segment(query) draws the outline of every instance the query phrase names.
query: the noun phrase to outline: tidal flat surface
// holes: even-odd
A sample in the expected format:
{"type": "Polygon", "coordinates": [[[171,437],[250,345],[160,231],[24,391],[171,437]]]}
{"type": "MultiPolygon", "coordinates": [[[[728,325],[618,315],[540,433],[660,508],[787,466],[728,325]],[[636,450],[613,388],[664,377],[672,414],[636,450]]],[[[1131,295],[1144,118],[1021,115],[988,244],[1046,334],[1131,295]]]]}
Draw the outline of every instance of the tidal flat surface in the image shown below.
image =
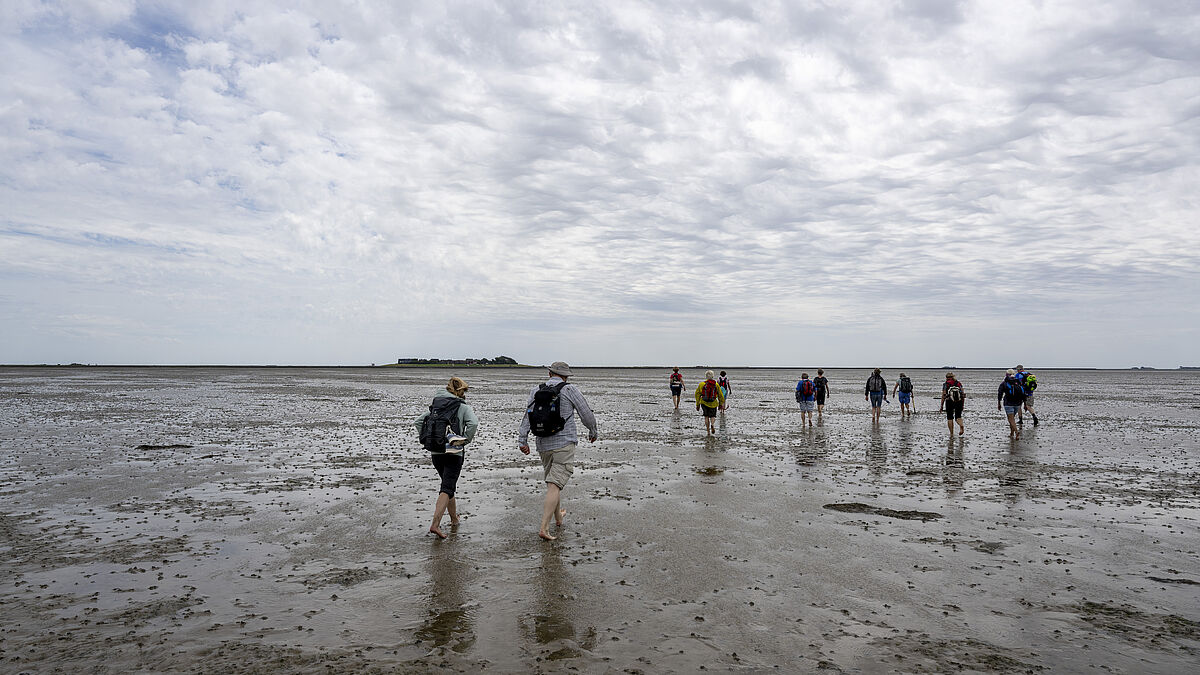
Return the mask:
{"type": "MultiPolygon", "coordinates": [[[[912,370],[918,414],[903,420],[894,401],[875,428],[861,393],[867,370],[828,370],[833,396],[818,427],[802,430],[792,392],[800,370],[730,370],[733,392],[716,439],[707,439],[693,406],[672,410],[665,370],[583,369],[575,377],[600,419],[601,440],[579,448],[575,475],[564,494],[567,521],[555,543],[536,538],[542,493],[540,464],[514,447],[525,397],[543,371],[447,369],[0,368],[0,672],[499,672],[1074,672],[1185,673],[1200,662],[1200,371],[1041,371],[1035,402],[1042,422],[1013,443],[994,401],[999,371],[957,371],[967,390],[966,437],[948,439],[944,416],[936,412],[942,371],[912,370]],[[465,377],[482,424],[458,485],[462,522],[444,542],[425,535],[439,483],[411,423],[452,373],[465,377]]],[[[688,391],[702,371],[687,369],[688,391]]]]}

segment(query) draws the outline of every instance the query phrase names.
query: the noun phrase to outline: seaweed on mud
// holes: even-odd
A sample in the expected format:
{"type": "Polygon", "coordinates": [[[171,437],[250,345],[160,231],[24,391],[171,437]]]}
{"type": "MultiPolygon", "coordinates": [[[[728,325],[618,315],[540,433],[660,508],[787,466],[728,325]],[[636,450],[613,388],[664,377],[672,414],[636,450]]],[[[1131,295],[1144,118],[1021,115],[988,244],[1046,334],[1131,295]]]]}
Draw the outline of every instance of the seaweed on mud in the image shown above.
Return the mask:
{"type": "Polygon", "coordinates": [[[148,541],[138,541],[142,537],[138,536],[133,538],[116,541],[104,546],[83,548],[72,552],[87,561],[107,561],[118,564],[128,564],[141,561],[160,560],[169,556],[191,551],[186,537],[170,538],[159,536],[153,537],[148,541]]]}
{"type": "Polygon", "coordinates": [[[204,501],[189,497],[176,497],[164,500],[143,502],[136,498],[108,506],[108,510],[120,513],[148,513],[177,512],[204,519],[216,519],[228,517],[251,515],[254,511],[252,506],[232,500],[204,501]]]}
{"type": "Polygon", "coordinates": [[[361,673],[365,675],[380,675],[384,673],[405,673],[428,672],[428,666],[396,669],[398,664],[389,663],[385,664],[366,658],[360,650],[309,650],[291,646],[280,646],[237,640],[223,641],[219,646],[203,650],[198,654],[187,658],[189,672],[232,674],[280,672],[303,673],[361,673]]]}
{"type": "Polygon", "coordinates": [[[0,514],[0,544],[9,547],[6,556],[10,561],[47,567],[58,567],[91,562],[106,562],[125,564],[151,560],[161,560],[166,557],[190,551],[186,537],[169,538],[162,536],[148,537],[142,535],[98,545],[85,536],[86,528],[76,525],[63,525],[37,526],[34,514],[0,514]]]}
{"type": "MultiPolygon", "coordinates": [[[[909,663],[914,655],[935,662],[931,672],[948,672],[965,670],[996,673],[1033,673],[1047,668],[1037,663],[1038,657],[1036,653],[1020,653],[979,640],[969,638],[956,640],[932,640],[928,634],[923,633],[918,635],[880,638],[874,641],[873,645],[891,647],[897,658],[909,663]],[[1024,661],[1023,657],[1035,662],[1024,661]]],[[[925,668],[914,669],[912,664],[902,670],[924,672],[925,668]]]]}
{"type": "Polygon", "coordinates": [[[823,505],[823,508],[846,513],[861,513],[881,516],[906,520],[919,520],[923,521],[934,520],[942,518],[941,514],[934,512],[925,512],[913,510],[898,510],[876,507],[861,503],[835,503],[823,505]]]}
{"type": "Polygon", "coordinates": [[[1101,629],[1132,643],[1164,650],[1175,648],[1190,655],[1197,653],[1195,646],[1175,641],[1181,639],[1192,641],[1200,639],[1200,622],[1171,614],[1158,614],[1143,612],[1129,605],[1113,605],[1083,600],[1076,604],[1064,606],[1048,606],[1048,610],[1074,613],[1084,622],[1096,628],[1101,629]]]}
{"type": "Polygon", "coordinates": [[[344,587],[352,586],[377,577],[379,573],[371,570],[367,567],[353,569],[346,569],[336,568],[308,576],[301,582],[310,590],[332,585],[338,585],[344,587]]]}
{"type": "Polygon", "coordinates": [[[1161,583],[1189,585],[1200,585],[1200,582],[1185,578],[1168,578],[1153,576],[1146,577],[1150,580],[1161,583]]]}
{"type": "Polygon", "coordinates": [[[98,625],[109,623],[119,623],[128,626],[138,627],[146,625],[149,621],[162,616],[171,616],[196,605],[203,604],[204,600],[188,596],[184,597],[176,596],[170,598],[137,604],[129,608],[97,621],[98,625]]]}
{"type": "Polygon", "coordinates": [[[143,451],[151,451],[175,449],[190,449],[194,447],[193,445],[183,444],[168,444],[164,445],[150,444],[143,444],[135,447],[136,450],[143,451]]]}
{"type": "Polygon", "coordinates": [[[930,537],[923,537],[916,541],[923,543],[950,547],[953,550],[957,550],[957,546],[966,546],[983,553],[994,554],[1007,547],[1008,545],[1002,542],[986,542],[982,540],[973,540],[930,537]]]}

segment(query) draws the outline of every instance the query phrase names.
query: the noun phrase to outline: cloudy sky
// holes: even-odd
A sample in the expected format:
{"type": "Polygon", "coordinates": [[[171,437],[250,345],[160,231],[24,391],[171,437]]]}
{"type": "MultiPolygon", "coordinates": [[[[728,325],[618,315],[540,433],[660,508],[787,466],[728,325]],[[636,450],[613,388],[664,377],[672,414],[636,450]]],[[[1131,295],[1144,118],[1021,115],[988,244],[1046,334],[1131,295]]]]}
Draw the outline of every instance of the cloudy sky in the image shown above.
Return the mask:
{"type": "Polygon", "coordinates": [[[1200,5],[1190,1],[1042,1],[520,2],[7,0],[0,10],[0,362],[365,364],[405,357],[512,356],[526,363],[841,366],[1011,365],[1112,367],[1200,365],[1200,5]]]}

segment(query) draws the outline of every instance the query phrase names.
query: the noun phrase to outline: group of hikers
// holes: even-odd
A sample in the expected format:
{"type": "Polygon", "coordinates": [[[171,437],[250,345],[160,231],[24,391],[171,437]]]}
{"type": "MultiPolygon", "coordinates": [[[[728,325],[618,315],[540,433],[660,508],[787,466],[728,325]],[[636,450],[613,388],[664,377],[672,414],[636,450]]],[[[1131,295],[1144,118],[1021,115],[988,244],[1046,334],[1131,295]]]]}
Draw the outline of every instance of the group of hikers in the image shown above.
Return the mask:
{"type": "MultiPolygon", "coordinates": [[[[549,541],[557,539],[550,532],[551,520],[557,528],[562,526],[566,512],[561,503],[561,492],[574,472],[574,456],[578,441],[576,416],[588,430],[588,441],[594,443],[599,436],[595,415],[578,387],[566,382],[573,374],[568,364],[558,361],[548,366],[548,379],[531,390],[518,431],[518,449],[527,456],[531,451],[528,438],[531,432],[536,438],[535,446],[541,462],[546,490],[538,536],[549,541]]],[[[442,539],[447,536],[440,526],[443,516],[449,515],[452,527],[459,524],[455,498],[456,486],[462,469],[464,448],[474,437],[478,429],[478,417],[465,400],[469,386],[461,378],[452,377],[443,392],[436,395],[428,411],[415,420],[420,442],[428,450],[441,480],[432,523],[428,531],[442,539]]]]}
{"type": "MultiPolygon", "coordinates": [[[[1024,413],[1029,413],[1035,426],[1040,422],[1033,408],[1033,396],[1038,384],[1036,376],[1019,363],[1015,368],[1006,370],[1005,377],[999,386],[997,396],[997,410],[1003,409],[1006,413],[1011,438],[1019,439],[1024,413]]],[[[948,431],[953,435],[956,422],[961,436],[965,431],[962,415],[965,405],[966,393],[963,384],[957,380],[953,372],[946,372],[938,412],[946,411],[948,431]]],[[[883,403],[887,401],[887,383],[878,367],[867,380],[864,390],[864,399],[870,402],[873,422],[878,422],[883,403]]],[[[892,388],[893,397],[898,395],[902,416],[914,414],[912,380],[902,371],[892,388]]],[[[797,388],[799,401],[800,383],[797,388]]]]}
{"type": "MultiPolygon", "coordinates": [[[[547,380],[531,389],[518,431],[518,450],[530,455],[529,434],[535,435],[535,447],[542,465],[546,489],[538,535],[549,542],[557,538],[550,531],[551,522],[561,528],[566,512],[561,503],[561,494],[573,473],[578,436],[575,417],[588,429],[588,441],[594,443],[598,437],[596,417],[578,387],[566,381],[573,375],[569,365],[558,360],[549,366],[547,380]]],[[[447,514],[453,527],[459,523],[455,493],[464,460],[464,447],[474,438],[480,424],[476,413],[465,400],[470,386],[460,377],[451,377],[443,392],[437,393],[427,411],[415,421],[421,444],[428,450],[441,482],[429,532],[443,539],[447,536],[440,525],[447,514]]],[[[1024,412],[1031,414],[1035,427],[1039,421],[1033,407],[1033,395],[1038,385],[1035,375],[1020,365],[1008,370],[997,391],[997,410],[1005,410],[1012,438],[1019,438],[1024,412]]],[[[702,412],[707,436],[715,435],[715,417],[727,408],[731,387],[726,370],[717,376],[709,369],[693,393],[697,412],[702,412]]],[[[805,371],[796,385],[795,396],[800,408],[802,425],[813,426],[812,412],[822,418],[831,387],[821,368],[814,379],[805,371]]],[[[945,373],[938,412],[945,410],[949,434],[953,436],[956,422],[960,435],[966,431],[962,419],[966,396],[965,388],[952,371],[945,373]]],[[[888,384],[879,368],[875,368],[865,383],[863,399],[870,402],[872,422],[878,424],[883,403],[888,401],[888,384]]],[[[900,401],[902,417],[915,413],[913,381],[902,371],[892,387],[892,395],[900,401]]],[[[677,366],[668,378],[675,409],[679,408],[684,382],[677,366]]]]}

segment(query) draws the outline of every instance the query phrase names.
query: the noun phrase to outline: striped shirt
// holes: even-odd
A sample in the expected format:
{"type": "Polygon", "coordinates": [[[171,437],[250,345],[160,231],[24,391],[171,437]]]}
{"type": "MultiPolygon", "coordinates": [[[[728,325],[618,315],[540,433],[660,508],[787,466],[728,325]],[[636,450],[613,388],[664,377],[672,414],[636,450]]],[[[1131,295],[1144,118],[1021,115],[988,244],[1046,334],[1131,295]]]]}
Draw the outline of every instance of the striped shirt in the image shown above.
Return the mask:
{"type": "MultiPolygon", "coordinates": [[[[562,388],[559,398],[559,411],[565,422],[563,429],[549,437],[536,437],[536,448],[539,453],[550,452],[578,442],[575,418],[575,412],[594,438],[598,435],[596,419],[581,391],[574,384],[569,384],[562,388]]],[[[528,396],[525,413],[520,424],[518,442],[520,446],[527,446],[530,429],[528,409],[532,404],[539,387],[534,387],[528,396]]],[[[552,387],[565,380],[556,376],[550,378],[545,384],[552,387]]]]}

